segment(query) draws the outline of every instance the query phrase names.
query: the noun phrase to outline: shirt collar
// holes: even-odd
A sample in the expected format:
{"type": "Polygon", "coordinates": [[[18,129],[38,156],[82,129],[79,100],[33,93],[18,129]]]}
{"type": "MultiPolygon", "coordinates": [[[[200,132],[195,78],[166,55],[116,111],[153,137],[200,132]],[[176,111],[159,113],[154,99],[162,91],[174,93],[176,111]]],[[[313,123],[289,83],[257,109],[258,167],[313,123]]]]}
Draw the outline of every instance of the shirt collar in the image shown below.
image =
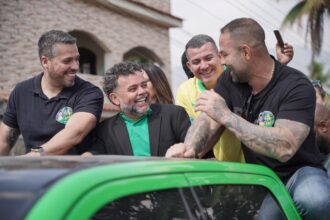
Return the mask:
{"type": "Polygon", "coordinates": [[[42,73],[38,75],[34,78],[33,83],[33,91],[35,94],[39,94],[39,95],[43,94],[41,87],[41,78],[42,80],[43,73],[42,73]]]}
{"type": "MultiPolygon", "coordinates": [[[[65,88],[53,99],[60,99],[60,98],[64,99],[68,99],[72,93],[77,87],[77,85],[81,83],[81,79],[76,75],[75,80],[75,85],[71,87],[67,88],[65,88]]],[[[34,79],[33,92],[41,97],[47,98],[44,94],[41,87],[41,81],[44,74],[43,71],[41,74],[37,75],[34,79]]]]}
{"type": "Polygon", "coordinates": [[[198,79],[197,80],[197,85],[200,92],[206,91],[207,90],[202,81],[198,79]]]}

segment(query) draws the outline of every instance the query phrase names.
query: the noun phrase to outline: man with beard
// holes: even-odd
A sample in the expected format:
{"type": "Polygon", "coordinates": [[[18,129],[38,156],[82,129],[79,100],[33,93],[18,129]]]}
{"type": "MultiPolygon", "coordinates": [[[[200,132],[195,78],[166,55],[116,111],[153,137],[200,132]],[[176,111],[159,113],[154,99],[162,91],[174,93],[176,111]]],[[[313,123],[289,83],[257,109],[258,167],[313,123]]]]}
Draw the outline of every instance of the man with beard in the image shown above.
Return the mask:
{"type": "MultiPolygon", "coordinates": [[[[218,49],[214,40],[209,35],[200,34],[192,37],[187,43],[185,47],[185,51],[183,55],[185,63],[182,63],[183,67],[191,71],[193,77],[181,84],[178,89],[176,96],[176,104],[184,107],[189,116],[191,121],[197,118],[200,112],[195,110],[196,100],[199,94],[207,90],[214,89],[218,79],[224,70],[224,66],[220,63],[220,58],[218,54],[218,49]]],[[[240,142],[235,136],[234,134],[227,129],[225,129],[220,139],[213,147],[213,152],[206,150],[198,155],[204,158],[215,156],[218,160],[226,161],[245,162],[240,142]]],[[[278,45],[276,45],[276,52],[277,58],[281,63],[286,64],[290,62],[293,56],[293,47],[286,42],[283,49],[278,45]]]]}
{"type": "Polygon", "coordinates": [[[128,62],[124,62],[115,65],[106,72],[104,78],[104,91],[110,101],[120,109],[121,112],[99,124],[93,133],[93,142],[91,151],[84,153],[84,156],[94,154],[108,154],[123,155],[146,156],[164,156],[168,148],[172,145],[183,141],[190,124],[189,117],[183,108],[175,105],[155,104],[150,104],[150,95],[147,89],[149,80],[144,77],[145,72],[139,64],[128,62]]]}
{"type": "Polygon", "coordinates": [[[330,110],[325,105],[316,103],[315,115],[314,124],[314,128],[316,135],[316,142],[318,147],[322,154],[324,154],[324,159],[323,163],[328,172],[328,176],[330,177],[330,110]]]}
{"type": "Polygon", "coordinates": [[[68,154],[80,154],[86,150],[83,142],[87,141],[85,138],[90,131],[95,127],[100,118],[103,105],[103,95],[101,90],[90,83],[83,80],[75,75],[79,69],[79,54],[76,43],[76,39],[66,32],[56,30],[52,30],[43,34],[40,38],[38,43],[39,53],[39,58],[44,72],[18,84],[13,91],[10,96],[7,108],[3,118],[3,122],[0,127],[0,155],[7,155],[15,143],[19,134],[22,134],[24,141],[27,155],[32,156],[68,154]]]}
{"type": "MultiPolygon", "coordinates": [[[[240,18],[232,21],[222,28],[219,42],[220,46],[220,59],[222,64],[228,68],[220,77],[214,90],[203,92],[196,101],[196,111],[201,111],[200,115],[194,122],[188,131],[184,143],[174,145],[167,151],[166,156],[171,157],[195,157],[213,139],[217,140],[225,128],[231,131],[241,141],[246,162],[250,163],[261,164],[270,168],[277,174],[286,186],[294,201],[303,219],[329,219],[330,213],[330,182],[323,166],[315,141],[315,136],[313,130],[315,103],[315,91],[308,78],[302,73],[297,70],[281,64],[269,55],[265,42],[265,34],[263,29],[255,20],[248,18],[240,18]]],[[[260,219],[281,219],[279,210],[267,200],[263,205],[259,215],[260,219]]]]}

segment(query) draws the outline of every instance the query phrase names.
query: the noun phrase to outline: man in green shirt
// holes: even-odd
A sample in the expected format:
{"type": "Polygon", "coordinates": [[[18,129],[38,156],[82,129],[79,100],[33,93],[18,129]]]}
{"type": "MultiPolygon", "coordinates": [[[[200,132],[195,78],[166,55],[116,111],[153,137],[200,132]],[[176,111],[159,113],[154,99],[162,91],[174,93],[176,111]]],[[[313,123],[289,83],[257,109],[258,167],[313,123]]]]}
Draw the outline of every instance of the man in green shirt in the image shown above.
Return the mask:
{"type": "Polygon", "coordinates": [[[119,113],[99,124],[93,133],[93,144],[90,152],[84,154],[110,154],[123,155],[146,156],[164,156],[168,148],[173,144],[182,142],[190,125],[190,120],[184,108],[174,105],[154,104],[150,105],[150,96],[147,89],[147,84],[149,80],[144,77],[144,71],[139,64],[128,62],[124,62],[115,65],[105,73],[104,82],[104,91],[110,101],[120,109],[119,113]]]}

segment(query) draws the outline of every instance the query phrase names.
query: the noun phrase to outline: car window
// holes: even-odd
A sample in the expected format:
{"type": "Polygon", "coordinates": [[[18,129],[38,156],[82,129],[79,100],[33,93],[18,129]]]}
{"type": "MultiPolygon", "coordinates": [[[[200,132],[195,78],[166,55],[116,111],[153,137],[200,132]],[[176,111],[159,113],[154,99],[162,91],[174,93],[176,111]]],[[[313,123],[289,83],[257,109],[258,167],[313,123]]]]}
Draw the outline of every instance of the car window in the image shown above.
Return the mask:
{"type": "Polygon", "coordinates": [[[138,194],[133,195],[116,200],[108,204],[99,210],[91,219],[95,220],[114,219],[151,219],[164,220],[173,219],[177,220],[186,219],[193,219],[191,213],[189,213],[189,208],[187,204],[194,203],[192,196],[191,196],[189,188],[180,188],[178,189],[174,189],[157,191],[138,194]]]}
{"type": "MultiPolygon", "coordinates": [[[[258,219],[261,206],[266,197],[272,200],[272,205],[279,207],[267,189],[261,186],[241,185],[212,185],[210,186],[196,186],[192,188],[183,188],[157,191],[144,193],[133,195],[116,200],[108,204],[99,210],[91,219],[95,220],[114,219],[155,219],[159,220],[166,219],[226,219],[236,219],[253,220],[258,219]]],[[[285,218],[283,214],[280,210],[280,214],[284,220],[285,218]]]]}
{"type": "MultiPolygon", "coordinates": [[[[285,219],[284,215],[278,205],[276,201],[271,194],[265,187],[253,185],[212,185],[210,186],[201,186],[193,187],[195,193],[199,200],[200,204],[204,209],[204,213],[207,217],[207,219],[242,219],[246,220],[250,219],[252,220],[259,219],[259,215],[262,203],[263,205],[263,211],[269,210],[269,206],[276,206],[279,211],[279,215],[284,219],[285,219]],[[268,203],[265,203],[265,198],[267,198],[268,203]]],[[[191,212],[198,216],[200,215],[200,207],[192,207],[191,212]]]]}

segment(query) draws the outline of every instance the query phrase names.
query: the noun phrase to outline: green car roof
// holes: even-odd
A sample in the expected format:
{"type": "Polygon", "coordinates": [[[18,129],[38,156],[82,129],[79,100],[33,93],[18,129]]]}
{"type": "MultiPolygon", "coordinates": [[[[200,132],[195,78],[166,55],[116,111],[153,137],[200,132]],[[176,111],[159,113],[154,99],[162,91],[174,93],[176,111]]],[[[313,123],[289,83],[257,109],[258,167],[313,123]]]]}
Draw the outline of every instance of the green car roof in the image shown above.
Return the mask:
{"type": "Polygon", "coordinates": [[[147,158],[140,158],[136,161],[126,160],[110,164],[104,164],[80,170],[65,176],[52,185],[47,192],[38,200],[33,208],[28,214],[26,219],[49,219],[50,215],[54,219],[89,219],[96,211],[109,202],[125,196],[142,192],[182,187],[217,184],[239,184],[243,185],[248,184],[259,185],[267,188],[275,196],[282,207],[284,212],[289,219],[300,219],[300,218],[289,194],[279,178],[269,169],[263,166],[247,164],[202,160],[147,158]]]}

